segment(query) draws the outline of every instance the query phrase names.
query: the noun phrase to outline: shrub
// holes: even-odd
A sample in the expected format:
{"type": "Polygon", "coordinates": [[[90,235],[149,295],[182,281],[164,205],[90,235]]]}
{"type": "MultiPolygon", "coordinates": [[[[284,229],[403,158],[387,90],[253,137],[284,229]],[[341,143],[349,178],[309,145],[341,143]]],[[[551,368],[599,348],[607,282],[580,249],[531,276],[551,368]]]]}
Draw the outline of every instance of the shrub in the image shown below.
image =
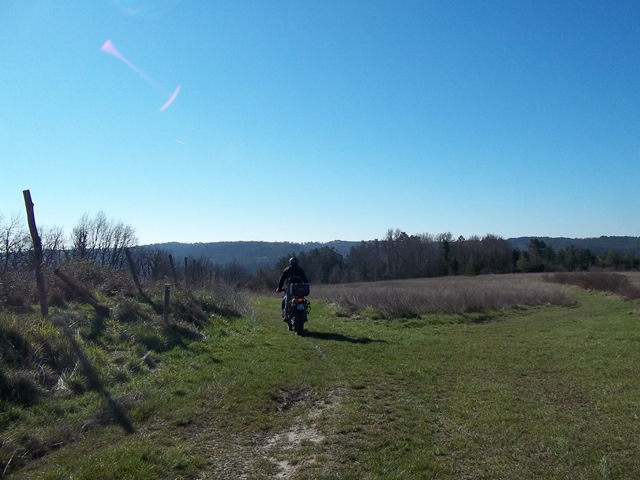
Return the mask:
{"type": "Polygon", "coordinates": [[[37,302],[37,297],[35,294],[35,277],[34,273],[27,270],[10,270],[5,272],[0,273],[0,309],[6,308],[23,312],[31,310],[31,305],[37,302]]]}
{"type": "MultiPolygon", "coordinates": [[[[133,296],[137,295],[137,290],[132,279],[130,274],[125,271],[116,269],[105,265],[99,265],[89,260],[79,259],[68,260],[57,265],[59,269],[88,291],[108,297],[113,297],[119,294],[127,296],[133,296]]],[[[67,301],[78,300],[78,296],[48,270],[47,283],[50,290],[58,289],[64,293],[64,297],[67,301]]]]}
{"type": "Polygon", "coordinates": [[[631,300],[640,298],[640,288],[634,285],[629,278],[625,275],[617,273],[593,272],[577,272],[575,273],[557,273],[547,276],[546,279],[552,282],[563,284],[568,284],[577,286],[586,290],[592,290],[610,293],[618,295],[626,299],[631,300]]]}
{"type": "Polygon", "coordinates": [[[130,298],[120,298],[112,310],[112,315],[118,322],[131,323],[140,320],[149,320],[149,316],[140,303],[140,302],[130,298]]]}

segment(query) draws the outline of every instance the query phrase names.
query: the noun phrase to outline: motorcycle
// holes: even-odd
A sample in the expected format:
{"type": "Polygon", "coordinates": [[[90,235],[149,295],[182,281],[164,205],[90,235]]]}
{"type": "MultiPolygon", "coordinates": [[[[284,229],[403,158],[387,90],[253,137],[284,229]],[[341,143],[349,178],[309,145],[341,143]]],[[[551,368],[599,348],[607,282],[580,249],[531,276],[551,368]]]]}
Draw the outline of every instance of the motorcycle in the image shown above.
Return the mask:
{"type": "Polygon", "coordinates": [[[300,336],[304,335],[304,325],[307,321],[311,306],[311,304],[305,297],[309,295],[310,291],[310,287],[308,283],[290,283],[287,288],[283,297],[284,310],[283,311],[283,320],[287,323],[289,331],[295,331],[296,335],[300,336]]]}

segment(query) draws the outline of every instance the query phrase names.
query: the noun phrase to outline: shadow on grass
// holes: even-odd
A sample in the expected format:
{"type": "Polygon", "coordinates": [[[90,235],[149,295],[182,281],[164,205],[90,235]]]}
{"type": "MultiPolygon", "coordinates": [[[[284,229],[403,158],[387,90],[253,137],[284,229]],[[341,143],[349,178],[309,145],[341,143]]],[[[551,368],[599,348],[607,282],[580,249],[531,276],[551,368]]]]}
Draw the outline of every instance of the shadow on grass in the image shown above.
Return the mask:
{"type": "Polygon", "coordinates": [[[126,433],[131,434],[136,432],[124,409],[111,395],[106,389],[95,368],[73,336],[65,327],[65,333],[82,366],[84,372],[89,382],[89,388],[97,392],[103,396],[113,414],[114,420],[124,429],[126,433]]]}
{"type": "Polygon", "coordinates": [[[319,332],[307,330],[305,332],[305,336],[311,338],[334,341],[345,342],[359,344],[382,343],[388,343],[384,340],[374,340],[369,338],[363,337],[358,337],[356,338],[343,335],[338,333],[324,332],[319,332]]]}
{"type": "Polygon", "coordinates": [[[106,328],[106,322],[107,316],[97,312],[95,312],[91,321],[91,329],[89,334],[89,338],[95,342],[104,332],[106,328]]]}
{"type": "Polygon", "coordinates": [[[141,302],[146,304],[150,306],[154,311],[156,314],[161,315],[164,313],[164,306],[153,301],[153,299],[147,295],[144,291],[140,290],[140,294],[139,298],[141,302]]]}

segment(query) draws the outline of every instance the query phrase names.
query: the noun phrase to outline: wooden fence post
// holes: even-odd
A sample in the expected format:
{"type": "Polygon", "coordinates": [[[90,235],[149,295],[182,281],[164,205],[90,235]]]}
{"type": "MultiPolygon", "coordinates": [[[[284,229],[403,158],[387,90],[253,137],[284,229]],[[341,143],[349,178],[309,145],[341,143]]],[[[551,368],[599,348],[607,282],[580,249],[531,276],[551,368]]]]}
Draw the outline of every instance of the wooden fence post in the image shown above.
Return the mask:
{"type": "Polygon", "coordinates": [[[126,258],[127,258],[131,273],[135,284],[139,292],[144,297],[144,293],[139,281],[139,280],[133,260],[130,251],[128,247],[124,249],[125,251],[126,258]]]}
{"type": "Polygon", "coordinates": [[[171,254],[169,254],[169,259],[173,277],[174,281],[174,285],[177,289],[178,287],[178,280],[175,266],[173,260],[173,258],[171,254]]]}
{"type": "Polygon", "coordinates": [[[100,316],[106,317],[109,316],[109,308],[104,306],[100,305],[92,295],[86,290],[75,282],[73,279],[62,272],[57,268],[54,271],[55,275],[57,276],[64,282],[74,291],[83,298],[83,300],[90,304],[100,316]]]}
{"type": "Polygon", "coordinates": [[[163,314],[165,325],[169,324],[170,302],[170,284],[165,284],[164,289],[164,303],[163,314]]]}
{"type": "Polygon", "coordinates": [[[196,286],[199,279],[199,275],[197,262],[194,258],[192,261],[192,285],[196,286]]]}
{"type": "Polygon", "coordinates": [[[23,192],[29,227],[33,244],[34,251],[35,273],[40,305],[42,316],[46,318],[48,315],[48,305],[46,293],[46,288],[44,276],[44,264],[41,241],[37,229],[33,207],[34,207],[29,190],[24,190],[23,192]]]}

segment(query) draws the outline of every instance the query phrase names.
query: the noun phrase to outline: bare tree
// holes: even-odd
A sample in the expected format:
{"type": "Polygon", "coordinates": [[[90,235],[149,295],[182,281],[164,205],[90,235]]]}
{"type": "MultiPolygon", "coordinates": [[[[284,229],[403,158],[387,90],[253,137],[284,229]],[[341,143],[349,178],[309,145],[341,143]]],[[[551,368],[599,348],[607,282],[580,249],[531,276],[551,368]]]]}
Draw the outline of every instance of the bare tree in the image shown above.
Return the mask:
{"type": "Polygon", "coordinates": [[[90,248],[93,254],[93,260],[101,264],[107,264],[109,259],[110,250],[112,245],[112,228],[107,218],[105,213],[102,211],[97,214],[92,223],[92,228],[90,232],[90,248]]]}
{"type": "Polygon", "coordinates": [[[85,212],[78,223],[73,229],[71,236],[71,245],[74,255],[81,258],[86,258],[87,256],[89,236],[89,232],[91,228],[90,221],[88,216],[85,212]]]}
{"type": "Polygon", "coordinates": [[[63,228],[57,226],[49,227],[43,226],[41,229],[43,252],[45,265],[49,266],[61,259],[66,249],[64,234],[63,228]]]}
{"type": "Polygon", "coordinates": [[[28,233],[24,226],[24,221],[20,215],[14,215],[6,224],[0,216],[0,258],[2,258],[2,267],[5,271],[10,268],[15,268],[21,265],[25,265],[29,263],[29,258],[28,253],[30,246],[28,233]]]}
{"type": "Polygon", "coordinates": [[[100,212],[92,219],[85,213],[74,228],[71,237],[71,244],[74,255],[81,258],[86,258],[101,264],[120,268],[126,260],[123,249],[135,246],[137,242],[134,228],[121,222],[113,222],[109,220],[104,212],[100,212]]]}
{"type": "Polygon", "coordinates": [[[123,253],[125,248],[129,248],[137,244],[137,239],[135,236],[135,231],[133,227],[120,222],[119,222],[111,226],[111,244],[109,265],[116,267],[121,267],[124,260],[124,257],[123,253]]]}

